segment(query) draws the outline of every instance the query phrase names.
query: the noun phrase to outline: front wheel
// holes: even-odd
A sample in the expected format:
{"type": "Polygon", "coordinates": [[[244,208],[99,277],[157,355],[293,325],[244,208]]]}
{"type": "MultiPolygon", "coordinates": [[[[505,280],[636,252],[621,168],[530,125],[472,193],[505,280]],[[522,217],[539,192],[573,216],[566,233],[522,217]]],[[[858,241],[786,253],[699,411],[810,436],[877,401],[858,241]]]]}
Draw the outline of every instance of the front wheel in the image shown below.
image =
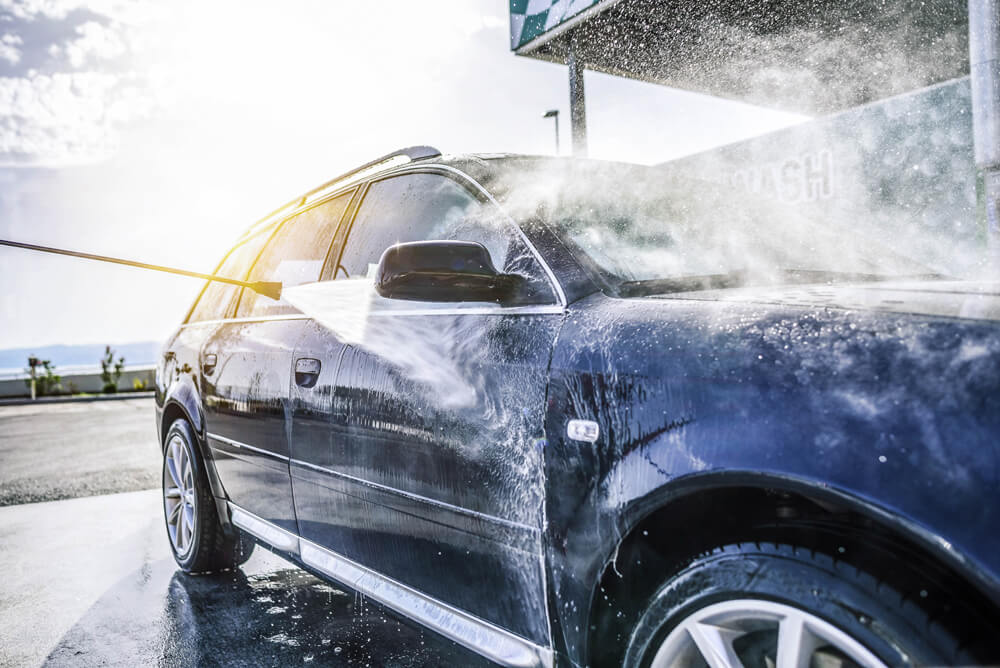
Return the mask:
{"type": "Polygon", "coordinates": [[[184,419],[177,419],[170,427],[166,437],[163,461],[162,482],[165,524],[173,555],[182,570],[189,573],[221,570],[234,567],[247,560],[254,544],[243,540],[237,530],[227,532],[223,526],[190,427],[184,419]]]}
{"type": "Polygon", "coordinates": [[[919,606],[873,575],[823,554],[787,545],[739,544],[721,547],[693,561],[685,570],[670,578],[650,600],[631,635],[625,658],[626,667],[661,668],[680,666],[722,668],[806,668],[814,665],[834,668],[930,665],[951,665],[972,661],[958,652],[958,641],[919,606]]]}

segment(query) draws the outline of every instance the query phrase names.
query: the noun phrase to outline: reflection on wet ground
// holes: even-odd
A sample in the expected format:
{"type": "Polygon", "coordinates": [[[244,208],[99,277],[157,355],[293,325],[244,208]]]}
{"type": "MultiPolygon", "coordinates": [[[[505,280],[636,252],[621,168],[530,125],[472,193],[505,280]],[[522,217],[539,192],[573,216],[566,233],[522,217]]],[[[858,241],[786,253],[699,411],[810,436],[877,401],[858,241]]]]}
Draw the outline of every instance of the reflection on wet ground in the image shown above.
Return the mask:
{"type": "Polygon", "coordinates": [[[372,602],[309,574],[260,547],[240,570],[212,575],[183,576],[170,556],[163,524],[159,490],[0,507],[0,668],[28,666],[98,666],[143,667],[324,665],[407,668],[489,665],[462,647],[389,612],[372,602]]]}
{"type": "Polygon", "coordinates": [[[211,575],[184,576],[170,559],[156,560],[123,577],[116,585],[108,590],[57,643],[43,666],[261,666],[310,665],[410,667],[489,665],[477,656],[355,594],[350,594],[259,548],[241,570],[211,575]]]}

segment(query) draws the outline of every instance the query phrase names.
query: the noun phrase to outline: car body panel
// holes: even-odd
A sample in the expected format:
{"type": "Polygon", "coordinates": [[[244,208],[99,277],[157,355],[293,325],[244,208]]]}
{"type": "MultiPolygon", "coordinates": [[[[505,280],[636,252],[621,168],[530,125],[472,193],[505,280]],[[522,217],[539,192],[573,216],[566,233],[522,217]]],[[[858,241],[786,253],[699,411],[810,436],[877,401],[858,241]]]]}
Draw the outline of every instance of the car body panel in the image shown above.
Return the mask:
{"type": "Polygon", "coordinates": [[[1000,601],[1000,535],[996,531],[1000,501],[1000,332],[993,322],[778,304],[646,298],[624,300],[597,295],[572,305],[553,358],[547,430],[547,515],[549,523],[554,594],[563,614],[564,649],[582,662],[585,638],[564,631],[585,623],[593,590],[619,538],[649,512],[684,491],[734,484],[830,492],[881,512],[988,589],[994,601],[1000,601]],[[602,437],[594,444],[569,440],[565,435],[567,419],[591,419],[599,424],[602,437]]]}
{"type": "Polygon", "coordinates": [[[198,366],[200,348],[207,334],[218,325],[211,323],[200,323],[179,328],[163,345],[161,357],[157,363],[155,391],[157,431],[161,442],[169,425],[162,422],[165,409],[170,405],[180,406],[196,434],[203,438],[204,432],[203,409],[199,387],[198,366]]]}
{"type": "MultiPolygon", "coordinates": [[[[360,331],[345,332],[343,313],[304,314],[299,331],[270,336],[284,366],[273,386],[287,381],[286,400],[260,408],[272,421],[265,427],[236,430],[249,444],[266,432],[274,452],[287,455],[298,521],[286,511],[260,514],[323,558],[307,565],[375,597],[398,586],[438,605],[421,618],[399,601],[382,601],[423,622],[453,605],[475,629],[502,628],[536,648],[554,647],[558,664],[587,666],[591,607],[597,586],[622,541],[642,520],[675,499],[700,491],[742,486],[792,491],[836,501],[895,528],[976,586],[1000,611],[1000,517],[1000,335],[997,287],[943,281],[739,288],[625,299],[539,219],[520,221],[522,230],[559,284],[560,304],[530,313],[497,315],[495,305],[454,314],[439,305],[432,314],[404,302],[394,314],[365,313],[360,331]],[[571,440],[566,431],[570,419],[591,420],[599,429],[597,442],[571,440]],[[318,359],[322,369],[311,387],[295,383],[294,360],[318,359]]],[[[176,357],[163,363],[157,394],[158,411],[181,401],[195,422],[202,419],[201,341],[219,339],[218,324],[185,325],[167,347],[176,357]]],[[[500,158],[435,158],[377,176],[422,169],[468,176],[504,202],[508,194],[500,158]]],[[[229,494],[232,476],[233,451],[215,443],[212,455],[222,458],[222,494],[229,494]]],[[[218,412],[208,412],[197,432],[214,432],[218,412]]],[[[475,649],[474,635],[453,637],[475,649]]],[[[253,487],[236,482],[238,496],[253,487]]]]}
{"type": "Polygon", "coordinates": [[[280,318],[246,321],[235,321],[219,325],[204,342],[200,357],[201,362],[202,398],[205,408],[206,435],[219,474],[224,482],[230,500],[260,517],[286,530],[295,531],[296,526],[289,470],[288,422],[286,416],[291,381],[292,357],[295,344],[307,322],[304,318],[280,318]],[[204,366],[209,355],[215,355],[215,368],[204,366]]]}
{"type": "Polygon", "coordinates": [[[295,357],[322,358],[337,368],[336,374],[322,375],[316,387],[295,392],[292,471],[301,535],[343,556],[539,644],[548,643],[541,533],[543,525],[542,421],[549,355],[562,317],[557,314],[506,314],[498,307],[486,307],[492,313],[463,313],[431,308],[424,314],[399,315],[374,308],[349,346],[327,327],[316,326],[299,344],[295,357]]]}

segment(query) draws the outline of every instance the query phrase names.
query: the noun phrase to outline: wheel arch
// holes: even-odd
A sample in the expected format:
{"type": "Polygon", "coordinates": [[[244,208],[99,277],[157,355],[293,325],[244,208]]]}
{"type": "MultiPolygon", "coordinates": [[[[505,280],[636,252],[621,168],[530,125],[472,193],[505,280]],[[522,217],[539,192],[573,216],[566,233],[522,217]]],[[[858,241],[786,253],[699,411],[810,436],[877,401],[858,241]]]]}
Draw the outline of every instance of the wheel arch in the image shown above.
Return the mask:
{"type": "Polygon", "coordinates": [[[993,624],[1000,624],[1000,603],[996,598],[996,587],[983,570],[962,557],[950,544],[923,528],[862,498],[805,480],[754,473],[713,473],[690,476],[658,489],[637,502],[622,516],[620,539],[610,546],[590,593],[585,655],[591,665],[620,664],[620,656],[611,656],[604,648],[621,648],[645,599],[652,595],[667,577],[683,569],[687,561],[718,545],[735,542],[798,541],[852,563],[868,560],[883,562],[894,555],[906,554],[905,569],[899,569],[900,579],[919,574],[929,583],[919,592],[934,596],[964,597],[968,602],[968,615],[979,615],[993,624]]]}
{"type": "Polygon", "coordinates": [[[167,398],[164,404],[160,428],[160,436],[161,452],[166,446],[166,435],[174,421],[181,419],[186,420],[192,429],[197,447],[203,463],[214,496],[218,499],[223,499],[227,498],[225,490],[217,471],[210,447],[208,446],[206,434],[201,416],[200,405],[193,390],[185,386],[181,386],[167,398]]]}

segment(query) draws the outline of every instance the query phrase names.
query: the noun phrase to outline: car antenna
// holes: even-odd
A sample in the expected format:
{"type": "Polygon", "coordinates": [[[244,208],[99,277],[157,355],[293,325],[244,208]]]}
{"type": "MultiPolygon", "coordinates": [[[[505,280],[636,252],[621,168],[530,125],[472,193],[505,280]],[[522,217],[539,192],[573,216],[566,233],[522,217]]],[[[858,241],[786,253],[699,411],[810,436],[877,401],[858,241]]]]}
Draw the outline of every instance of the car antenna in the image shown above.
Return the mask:
{"type": "Polygon", "coordinates": [[[202,279],[245,287],[275,300],[280,299],[283,284],[279,282],[257,281],[253,282],[239,280],[231,278],[180,269],[87,253],[0,239],[0,245],[36,251],[63,255],[130,266],[202,279]]]}

